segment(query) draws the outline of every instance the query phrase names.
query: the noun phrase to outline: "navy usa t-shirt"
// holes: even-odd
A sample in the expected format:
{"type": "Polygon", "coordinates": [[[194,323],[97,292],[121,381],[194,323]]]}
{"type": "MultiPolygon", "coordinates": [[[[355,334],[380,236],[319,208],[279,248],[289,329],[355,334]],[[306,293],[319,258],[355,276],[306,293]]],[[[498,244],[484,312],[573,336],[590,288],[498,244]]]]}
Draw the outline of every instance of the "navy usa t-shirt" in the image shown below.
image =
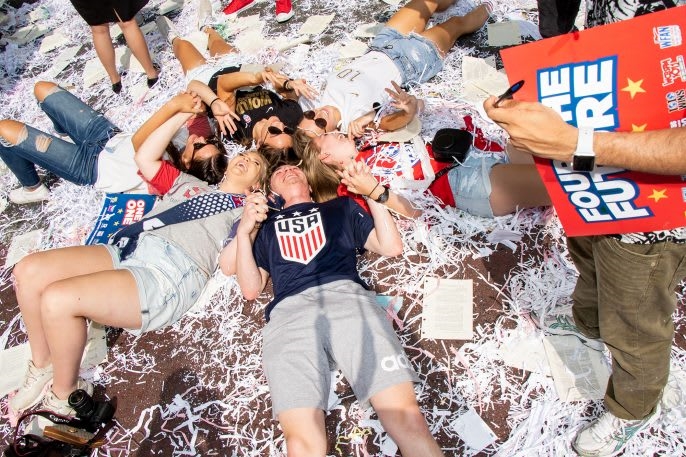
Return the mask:
{"type": "Polygon", "coordinates": [[[275,298],[268,306],[265,313],[267,320],[272,309],[283,299],[298,293],[311,287],[345,279],[352,280],[367,288],[359,276],[356,265],[357,250],[362,249],[374,225],[371,216],[349,197],[340,197],[324,203],[303,203],[291,206],[277,213],[272,214],[263,225],[254,243],[253,250],[257,266],[271,274],[275,298]]]}

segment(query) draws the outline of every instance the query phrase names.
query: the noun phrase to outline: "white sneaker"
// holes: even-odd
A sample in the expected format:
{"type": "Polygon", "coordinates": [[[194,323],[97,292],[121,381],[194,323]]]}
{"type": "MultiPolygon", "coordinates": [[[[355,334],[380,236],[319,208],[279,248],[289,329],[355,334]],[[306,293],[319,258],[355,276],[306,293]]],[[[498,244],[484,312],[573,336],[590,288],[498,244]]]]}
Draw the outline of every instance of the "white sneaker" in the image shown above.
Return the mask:
{"type": "Polygon", "coordinates": [[[171,20],[164,16],[158,16],[155,20],[158,29],[160,33],[167,41],[171,45],[174,39],[180,37],[180,35],[171,20]]]}
{"type": "Polygon", "coordinates": [[[580,432],[575,439],[572,444],[573,449],[582,457],[598,457],[615,456],[622,452],[628,441],[635,435],[642,430],[649,428],[652,423],[658,418],[661,412],[659,403],[651,415],[641,420],[625,420],[618,418],[608,411],[601,416],[580,432]]]}
{"type": "MultiPolygon", "coordinates": [[[[63,416],[72,417],[76,417],[76,412],[69,404],[68,399],[59,399],[53,392],[51,388],[46,394],[39,409],[50,411],[63,416]]],[[[83,379],[79,378],[77,382],[77,389],[83,389],[91,396],[93,392],[93,384],[83,379]]],[[[42,430],[47,425],[53,425],[53,422],[48,419],[41,416],[37,416],[36,419],[38,427],[42,430]]]]}
{"type": "Polygon", "coordinates": [[[212,6],[209,0],[198,0],[197,4],[198,6],[197,10],[198,20],[198,29],[202,32],[205,26],[210,25],[214,22],[212,6]]]}
{"type": "Polygon", "coordinates": [[[576,325],[572,316],[563,314],[546,314],[542,320],[535,311],[531,311],[531,317],[535,324],[537,326],[547,334],[556,335],[572,335],[578,338],[583,344],[592,349],[598,351],[603,351],[605,347],[604,342],[600,339],[591,338],[583,334],[576,325]]]}
{"type": "Polygon", "coordinates": [[[34,190],[29,190],[24,187],[20,187],[9,192],[9,200],[16,204],[23,204],[43,201],[49,199],[49,191],[47,187],[42,183],[34,190]]]}
{"type": "Polygon", "coordinates": [[[20,412],[25,410],[38,403],[45,395],[45,389],[47,385],[51,380],[53,376],[53,369],[51,364],[43,368],[37,368],[30,359],[28,365],[28,369],[23,383],[14,396],[9,401],[9,406],[16,412],[20,412]]]}

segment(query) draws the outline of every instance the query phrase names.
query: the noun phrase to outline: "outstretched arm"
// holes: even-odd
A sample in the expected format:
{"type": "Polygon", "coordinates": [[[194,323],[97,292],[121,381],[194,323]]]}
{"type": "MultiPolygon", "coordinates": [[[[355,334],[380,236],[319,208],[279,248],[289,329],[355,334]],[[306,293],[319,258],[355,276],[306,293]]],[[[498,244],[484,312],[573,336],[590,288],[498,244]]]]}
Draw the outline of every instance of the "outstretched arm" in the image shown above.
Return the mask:
{"type": "Polygon", "coordinates": [[[423,101],[418,99],[414,96],[409,94],[400,87],[397,83],[393,81],[393,89],[386,89],[392,100],[391,104],[397,111],[382,117],[379,124],[379,128],[386,131],[394,131],[406,126],[416,116],[423,106],[423,101]]]}
{"type": "MultiPolygon", "coordinates": [[[[224,96],[225,93],[222,93],[223,99],[217,94],[206,84],[197,80],[191,80],[188,85],[188,90],[197,93],[203,102],[209,107],[218,123],[220,129],[224,134],[236,132],[236,126],[234,120],[238,120],[239,118],[234,111],[235,100],[228,96],[224,96]]],[[[228,93],[232,95],[233,91],[228,93]]]]}
{"type": "Polygon", "coordinates": [[[367,200],[372,217],[374,221],[374,228],[370,233],[364,247],[368,250],[384,256],[397,256],[403,253],[403,249],[402,240],[394,220],[387,208],[383,205],[371,200],[367,200]]]}
{"type": "MultiPolygon", "coordinates": [[[[369,198],[375,200],[384,192],[384,188],[372,174],[368,164],[357,161],[350,164],[344,169],[337,172],[342,179],[341,182],[346,186],[349,191],[369,198]]],[[[403,216],[410,218],[417,218],[423,214],[421,210],[414,207],[411,202],[402,196],[390,190],[389,191],[389,197],[385,204],[385,206],[403,216]]]]}
{"type": "Polygon", "coordinates": [[[260,225],[267,217],[267,207],[266,198],[261,193],[253,193],[247,197],[242,217],[235,237],[224,250],[220,259],[220,267],[225,274],[236,274],[239,286],[244,297],[249,300],[257,298],[266,285],[269,275],[266,271],[258,267],[253,254],[253,243],[260,225]]]}
{"type": "Polygon", "coordinates": [[[198,97],[189,93],[184,93],[176,96],[164,105],[134,136],[143,134],[142,130],[148,131],[146,124],[155,125],[164,118],[163,122],[142,138],[134,155],[134,159],[142,175],[149,180],[153,179],[162,165],[162,158],[169,143],[176,133],[191,116],[195,112],[202,112],[201,103],[198,97]]]}
{"type": "MultiPolygon", "coordinates": [[[[570,162],[577,145],[578,130],[564,121],[556,111],[539,103],[508,100],[495,107],[495,97],[491,97],[484,102],[484,107],[488,116],[505,129],[510,136],[510,142],[517,148],[540,157],[554,160],[570,162]]],[[[595,132],[593,146],[597,163],[605,166],[630,169],[636,171],[660,174],[673,175],[686,173],[686,128],[679,128],[640,132],[595,132]]]]}
{"type": "Polygon", "coordinates": [[[166,103],[143,124],[135,133],[131,139],[136,152],[143,143],[150,135],[154,131],[177,113],[202,113],[202,107],[198,104],[198,100],[194,93],[189,92],[176,95],[166,103]]]}

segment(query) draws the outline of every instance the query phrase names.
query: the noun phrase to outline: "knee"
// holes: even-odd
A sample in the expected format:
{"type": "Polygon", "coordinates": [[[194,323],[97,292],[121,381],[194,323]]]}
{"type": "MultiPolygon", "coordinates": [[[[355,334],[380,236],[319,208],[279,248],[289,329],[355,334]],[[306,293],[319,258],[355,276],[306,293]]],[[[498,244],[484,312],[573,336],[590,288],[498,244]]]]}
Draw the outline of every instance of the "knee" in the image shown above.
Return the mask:
{"type": "Polygon", "coordinates": [[[13,146],[25,140],[28,134],[25,124],[18,121],[5,119],[6,120],[0,120],[0,145],[7,147],[13,146]]]}
{"type": "Polygon", "coordinates": [[[36,98],[39,102],[43,102],[46,97],[57,90],[59,90],[59,86],[53,82],[45,81],[38,81],[34,86],[34,94],[36,98]]]}
{"type": "Polygon", "coordinates": [[[138,28],[138,25],[134,17],[131,20],[119,22],[118,24],[122,30],[123,31],[130,30],[128,29],[138,28]]]}
{"type": "Polygon", "coordinates": [[[326,454],[327,448],[326,437],[322,437],[317,434],[310,435],[306,435],[298,433],[290,433],[285,435],[288,456],[293,457],[304,457],[325,456],[326,454]]]}
{"type": "MultiPolygon", "coordinates": [[[[43,286],[40,278],[44,277],[44,272],[42,267],[42,263],[36,254],[29,254],[20,260],[13,268],[12,272],[14,288],[18,295],[28,289],[39,289],[43,286]]],[[[37,303],[20,303],[20,306],[37,306],[37,303]]]]}
{"type": "Polygon", "coordinates": [[[65,317],[68,313],[69,298],[68,298],[66,289],[58,282],[57,282],[46,285],[41,295],[40,304],[41,317],[48,322],[55,322],[65,317]]]}

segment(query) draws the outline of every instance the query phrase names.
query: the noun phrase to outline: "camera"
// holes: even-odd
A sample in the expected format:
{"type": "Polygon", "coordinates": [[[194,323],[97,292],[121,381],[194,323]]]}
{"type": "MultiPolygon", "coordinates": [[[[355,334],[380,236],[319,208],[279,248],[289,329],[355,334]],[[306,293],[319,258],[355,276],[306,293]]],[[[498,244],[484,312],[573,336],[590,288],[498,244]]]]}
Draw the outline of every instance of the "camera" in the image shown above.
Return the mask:
{"type": "Polygon", "coordinates": [[[71,393],[68,398],[69,405],[75,410],[77,418],[84,422],[86,430],[93,432],[99,428],[101,424],[109,422],[113,418],[116,408],[112,402],[106,401],[95,401],[84,389],[78,389],[71,393]]]}
{"type": "Polygon", "coordinates": [[[457,162],[461,164],[465,160],[473,142],[473,136],[469,131],[449,128],[445,128],[437,131],[432,142],[432,148],[435,159],[442,162],[457,162]]]}

